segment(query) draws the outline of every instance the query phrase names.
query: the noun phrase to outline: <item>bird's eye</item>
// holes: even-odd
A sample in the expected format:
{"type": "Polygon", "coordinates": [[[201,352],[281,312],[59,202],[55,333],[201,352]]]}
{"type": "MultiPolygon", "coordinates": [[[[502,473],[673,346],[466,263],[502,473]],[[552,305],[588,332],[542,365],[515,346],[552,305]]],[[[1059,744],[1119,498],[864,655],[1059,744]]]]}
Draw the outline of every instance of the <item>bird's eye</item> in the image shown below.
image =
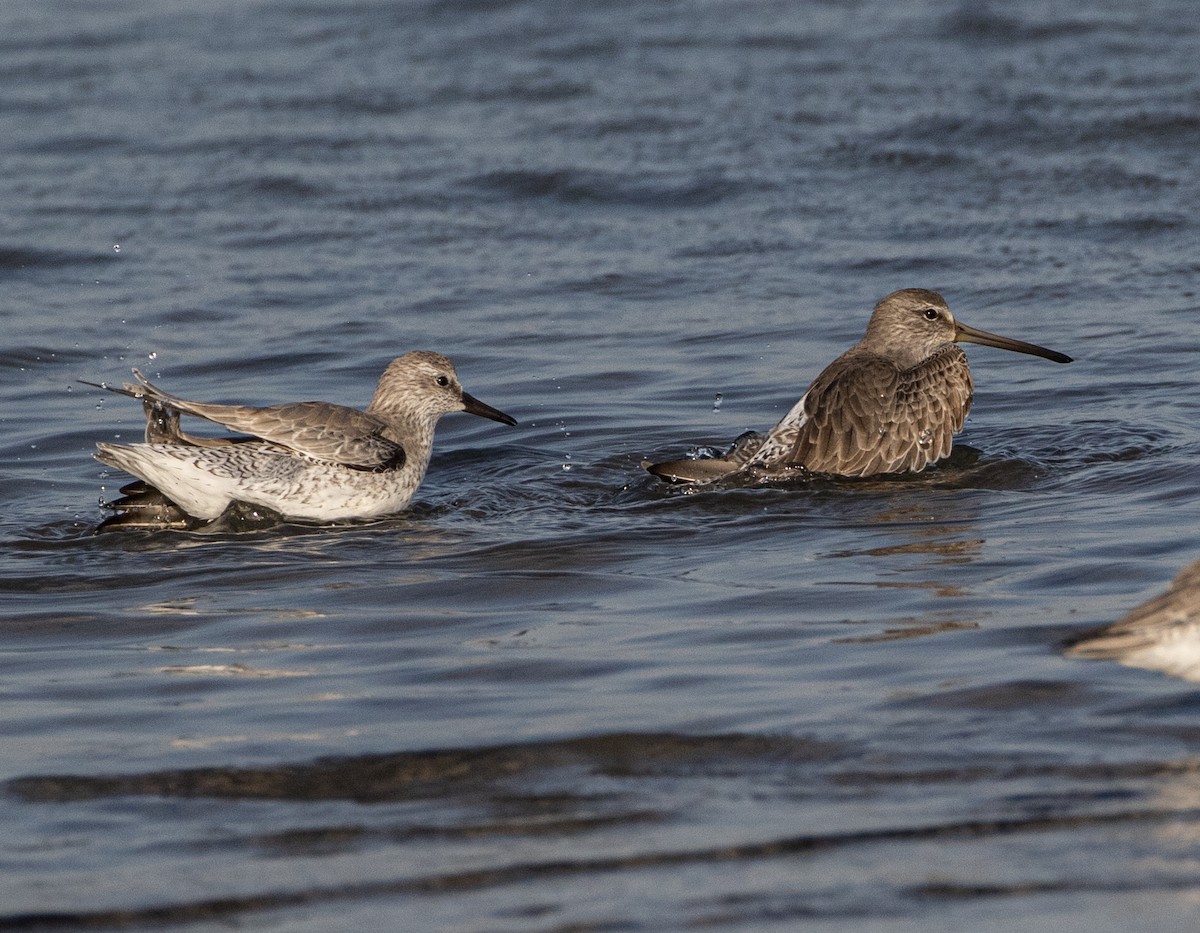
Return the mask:
{"type": "Polygon", "coordinates": [[[439,375],[436,379],[437,385],[441,387],[447,387],[450,385],[450,381],[448,377],[444,375],[439,375]]]}
{"type": "Polygon", "coordinates": [[[939,315],[937,310],[933,308],[926,308],[923,312],[924,317],[928,320],[932,321],[937,319],[939,315]]]}

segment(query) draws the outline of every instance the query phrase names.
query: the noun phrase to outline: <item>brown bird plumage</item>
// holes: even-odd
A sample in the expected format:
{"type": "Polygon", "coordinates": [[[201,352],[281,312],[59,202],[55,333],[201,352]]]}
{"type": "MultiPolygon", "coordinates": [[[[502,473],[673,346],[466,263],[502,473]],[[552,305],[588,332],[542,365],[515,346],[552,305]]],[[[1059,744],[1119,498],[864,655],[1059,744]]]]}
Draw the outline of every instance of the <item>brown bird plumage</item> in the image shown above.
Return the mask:
{"type": "Polygon", "coordinates": [[[876,305],[863,338],[824,370],[788,414],[766,435],[745,434],[723,458],[644,464],[651,473],[673,482],[704,483],[736,475],[766,478],[803,472],[855,477],[920,471],[950,454],[954,435],[961,431],[973,399],[973,383],[966,355],[954,343],[971,342],[1044,357],[1064,364],[1072,358],[1035,345],[981,331],[957,322],[940,294],[924,289],[906,289],[891,293],[876,305]]]}

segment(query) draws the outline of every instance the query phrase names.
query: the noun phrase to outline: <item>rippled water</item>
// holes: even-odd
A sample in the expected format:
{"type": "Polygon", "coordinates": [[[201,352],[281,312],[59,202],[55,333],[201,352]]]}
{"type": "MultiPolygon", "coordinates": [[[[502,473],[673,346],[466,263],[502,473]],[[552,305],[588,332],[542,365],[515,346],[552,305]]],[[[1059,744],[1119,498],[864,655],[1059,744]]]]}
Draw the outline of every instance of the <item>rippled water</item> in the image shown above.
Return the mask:
{"type": "Polygon", "coordinates": [[[0,278],[3,282],[2,763],[0,929],[513,930],[1195,929],[1200,793],[1196,688],[1163,675],[1063,655],[1064,644],[1151,596],[1196,555],[1199,84],[1194,10],[1184,3],[827,3],[275,2],[134,2],[6,5],[0,13],[0,278]],[[469,392],[521,419],[516,429],[458,415],[444,419],[430,472],[409,514],[360,526],[92,536],[98,501],[124,482],[89,458],[95,441],[141,435],[138,405],[74,382],[124,379],[132,365],[187,397],[264,403],[313,398],[363,405],[388,359],[416,347],[450,354],[469,392]],[[966,323],[1071,353],[1071,367],[971,346],[977,403],[954,458],[912,480],[683,493],[656,483],[638,466],[774,424],[823,365],[858,337],[877,298],[907,285],[939,289],[966,323]]]}

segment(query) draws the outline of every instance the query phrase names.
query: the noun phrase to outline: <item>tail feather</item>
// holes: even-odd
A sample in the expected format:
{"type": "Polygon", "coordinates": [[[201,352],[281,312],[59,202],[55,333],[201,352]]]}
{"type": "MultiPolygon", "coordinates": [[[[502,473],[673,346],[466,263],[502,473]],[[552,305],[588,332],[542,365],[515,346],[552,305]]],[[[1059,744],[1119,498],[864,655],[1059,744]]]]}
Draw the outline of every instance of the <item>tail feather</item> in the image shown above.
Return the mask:
{"type": "Polygon", "coordinates": [[[698,484],[714,482],[735,472],[742,467],[739,463],[724,459],[701,458],[669,461],[654,463],[643,461],[642,466],[650,473],[670,482],[685,484],[698,484]]]}
{"type": "Polygon", "coordinates": [[[80,379],[81,383],[140,400],[147,419],[145,434],[145,443],[178,444],[209,448],[225,446],[239,442],[243,438],[214,438],[194,435],[184,432],[180,426],[181,413],[195,414],[188,408],[192,403],[172,395],[152,384],[139,369],[135,367],[132,371],[138,383],[107,384],[80,379]]]}
{"type": "Polygon", "coordinates": [[[737,437],[721,457],[703,457],[653,463],[644,460],[641,465],[652,474],[673,483],[694,484],[711,483],[736,473],[748,464],[764,444],[767,436],[750,430],[737,437]]]}
{"type": "Polygon", "coordinates": [[[130,528],[151,529],[191,529],[199,523],[156,488],[139,479],[122,487],[120,491],[124,494],[121,498],[103,503],[102,507],[113,512],[97,526],[96,532],[130,528]]]}

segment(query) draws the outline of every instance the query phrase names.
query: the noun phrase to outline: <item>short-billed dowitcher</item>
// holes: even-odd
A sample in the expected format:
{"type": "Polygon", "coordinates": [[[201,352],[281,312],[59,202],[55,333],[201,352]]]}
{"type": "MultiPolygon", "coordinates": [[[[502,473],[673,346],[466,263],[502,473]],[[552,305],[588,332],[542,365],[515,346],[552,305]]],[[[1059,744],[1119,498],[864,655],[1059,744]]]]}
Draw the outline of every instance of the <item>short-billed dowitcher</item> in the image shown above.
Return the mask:
{"type": "Polygon", "coordinates": [[[702,484],[730,477],[766,479],[811,473],[853,477],[918,472],[950,454],[953,436],[961,430],[973,399],[973,383],[966,355],[955,342],[969,342],[1035,355],[1061,363],[1071,362],[1071,357],[1039,346],[977,330],[955,320],[943,297],[927,289],[905,289],[889,294],[876,305],[863,338],[832,363],[813,381],[804,395],[769,433],[743,435],[723,457],[642,464],[653,474],[674,483],[702,484]]]}

